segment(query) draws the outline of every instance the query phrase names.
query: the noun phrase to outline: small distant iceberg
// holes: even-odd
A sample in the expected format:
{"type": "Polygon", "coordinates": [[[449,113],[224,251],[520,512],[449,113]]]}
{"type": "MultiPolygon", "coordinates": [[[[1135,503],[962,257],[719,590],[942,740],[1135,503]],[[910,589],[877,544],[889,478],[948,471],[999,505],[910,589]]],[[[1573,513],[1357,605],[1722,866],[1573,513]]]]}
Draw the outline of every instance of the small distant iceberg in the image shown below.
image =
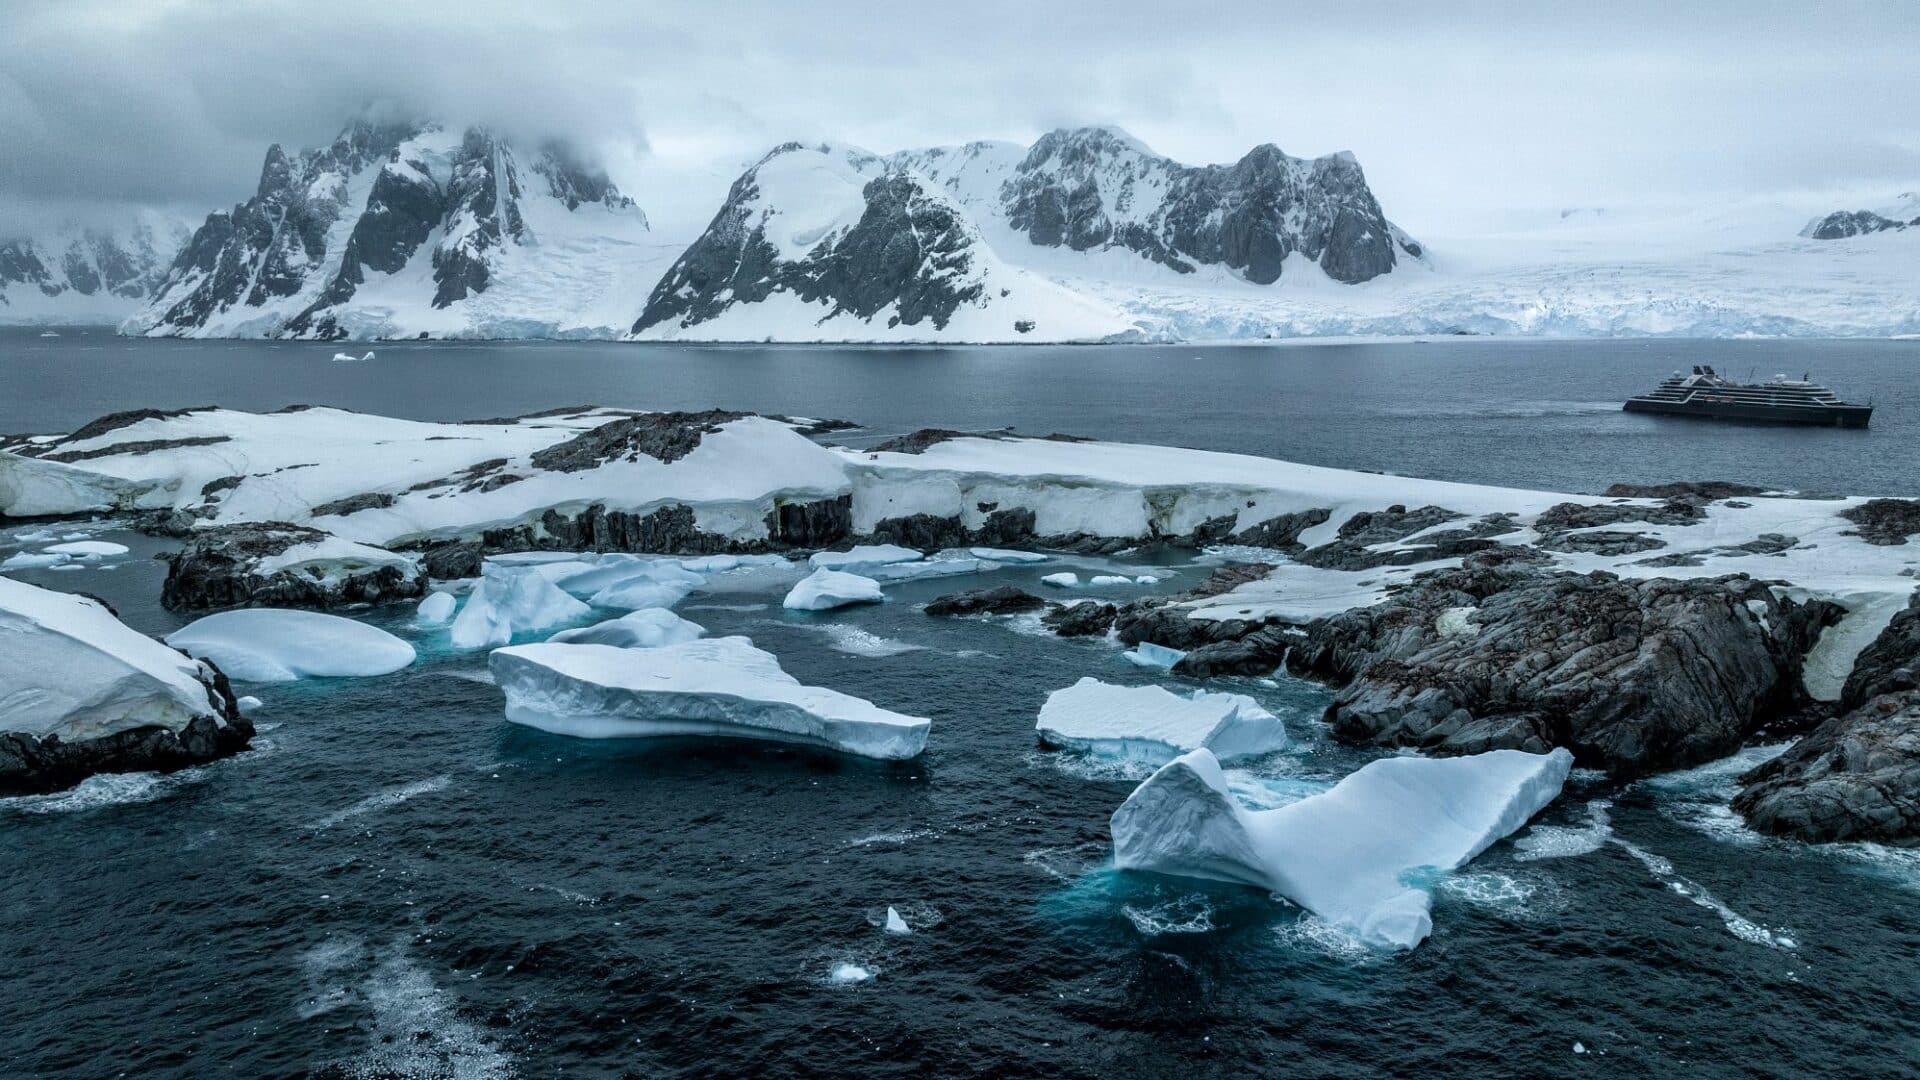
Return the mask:
{"type": "Polygon", "coordinates": [[[1037,737],[1047,745],[1162,765],[1181,754],[1204,747],[1224,762],[1257,756],[1285,748],[1289,741],[1280,719],[1246,695],[1198,691],[1184,697],[1157,686],[1119,686],[1086,676],[1070,687],[1051,692],[1041,709],[1036,725],[1037,737]]]}
{"type": "Polygon", "coordinates": [[[375,359],[375,352],[369,349],[363,356],[357,356],[344,352],[336,352],[331,359],[335,362],[352,362],[369,361],[375,359]]]}
{"type": "Polygon", "coordinates": [[[37,335],[41,338],[59,338],[61,335],[51,330],[47,330],[37,335]]]}
{"type": "Polygon", "coordinates": [[[783,605],[787,610],[808,611],[824,611],[857,604],[878,603],[885,599],[878,583],[871,578],[822,567],[794,586],[784,599],[783,605]]]}

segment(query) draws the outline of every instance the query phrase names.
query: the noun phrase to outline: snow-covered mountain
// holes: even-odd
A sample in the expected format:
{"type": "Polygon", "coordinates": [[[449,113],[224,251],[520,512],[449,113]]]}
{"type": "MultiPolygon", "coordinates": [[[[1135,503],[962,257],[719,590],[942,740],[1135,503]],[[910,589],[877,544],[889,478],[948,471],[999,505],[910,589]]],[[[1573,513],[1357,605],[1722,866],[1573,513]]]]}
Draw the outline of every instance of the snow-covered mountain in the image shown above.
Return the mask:
{"type": "Polygon", "coordinates": [[[1920,226],[1920,192],[1906,192],[1886,207],[1850,211],[1836,211],[1815,219],[1800,233],[1804,237],[1822,240],[1841,239],[1878,232],[1897,231],[1920,226]]]}
{"type": "Polygon", "coordinates": [[[1030,335],[1043,340],[1101,339],[1126,334],[1133,328],[1117,309],[1089,301],[1040,275],[1009,265],[986,243],[967,209],[926,177],[861,150],[844,146],[788,144],[776,148],[735,181],[720,212],[656,285],[632,331],[636,337],[705,340],[908,340],[1013,341],[1030,335]]]}
{"type": "Polygon", "coordinates": [[[108,227],[67,224],[32,235],[0,238],[0,323],[67,324],[116,323],[139,309],[164,279],[169,265],[191,232],[187,222],[158,211],[141,211],[129,214],[125,221],[108,227]]]}
{"type": "Polygon", "coordinates": [[[631,320],[632,296],[651,283],[661,254],[650,240],[645,215],[600,172],[556,144],[525,151],[484,130],[451,131],[436,125],[356,122],[326,147],[291,156],[276,145],[268,150],[255,196],[227,211],[210,214],[174,262],[152,303],[122,329],[157,336],[350,338],[611,336],[631,320]]]}

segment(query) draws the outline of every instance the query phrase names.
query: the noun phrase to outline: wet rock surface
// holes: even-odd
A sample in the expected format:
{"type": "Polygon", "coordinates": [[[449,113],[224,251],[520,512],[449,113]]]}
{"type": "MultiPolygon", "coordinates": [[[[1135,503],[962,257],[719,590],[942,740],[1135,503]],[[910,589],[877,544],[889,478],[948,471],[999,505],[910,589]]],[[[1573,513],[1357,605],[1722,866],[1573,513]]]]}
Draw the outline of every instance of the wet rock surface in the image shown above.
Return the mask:
{"type": "Polygon", "coordinates": [[[1117,605],[1092,601],[1058,606],[1042,617],[1042,622],[1061,637],[1095,636],[1107,633],[1113,623],[1117,613],[1117,605]]]}
{"type": "Polygon", "coordinates": [[[1829,720],[1781,755],[1747,774],[1732,805],[1754,829],[1812,842],[1869,841],[1903,845],[1920,844],[1920,690],[1908,689],[1875,697],[1842,716],[1829,720]]]}
{"type": "Polygon", "coordinates": [[[1840,511],[1840,516],[1857,524],[1857,534],[1870,544],[1886,546],[1907,544],[1909,537],[1920,533],[1920,500],[1883,498],[1869,500],[1856,506],[1840,511]]]}
{"type": "Polygon", "coordinates": [[[192,530],[183,549],[169,557],[169,568],[160,599],[168,610],[187,611],[249,606],[325,609],[414,598],[424,595],[427,579],[418,566],[409,566],[397,559],[376,564],[333,563],[268,570],[262,564],[298,546],[331,540],[330,534],[309,527],[280,522],[231,524],[192,530]]]}
{"type": "Polygon", "coordinates": [[[952,617],[984,614],[1001,615],[1039,610],[1049,605],[1046,600],[1013,586],[998,586],[942,596],[928,603],[924,609],[927,615],[952,617]]]}

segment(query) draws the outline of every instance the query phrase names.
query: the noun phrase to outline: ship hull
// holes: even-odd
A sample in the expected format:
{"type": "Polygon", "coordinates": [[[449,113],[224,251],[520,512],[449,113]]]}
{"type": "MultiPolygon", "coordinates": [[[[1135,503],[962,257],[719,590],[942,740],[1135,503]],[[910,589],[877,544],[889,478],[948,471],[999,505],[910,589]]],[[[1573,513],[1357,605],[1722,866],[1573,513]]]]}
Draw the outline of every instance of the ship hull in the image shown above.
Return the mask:
{"type": "Polygon", "coordinates": [[[1623,411],[1693,418],[1762,423],[1849,428],[1867,428],[1873,407],[1864,405],[1809,406],[1747,404],[1735,402],[1667,401],[1636,398],[1626,401],[1623,411]]]}

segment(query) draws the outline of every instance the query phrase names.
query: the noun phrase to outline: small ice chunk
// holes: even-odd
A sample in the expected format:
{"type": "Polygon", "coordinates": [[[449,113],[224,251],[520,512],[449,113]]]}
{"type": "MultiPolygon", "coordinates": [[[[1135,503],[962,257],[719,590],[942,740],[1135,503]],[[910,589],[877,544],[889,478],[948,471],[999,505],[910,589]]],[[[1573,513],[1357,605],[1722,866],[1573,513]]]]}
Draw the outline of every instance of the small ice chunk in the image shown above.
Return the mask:
{"type": "Polygon", "coordinates": [[[343,617],[304,610],[250,608],[220,612],[204,617],[165,637],[166,643],[195,657],[211,660],[232,678],[257,682],[288,681],[303,677],[356,677],[388,674],[412,664],[416,653],[410,644],[384,630],[343,617]]]}
{"type": "Polygon", "coordinates": [[[1157,686],[1119,686],[1085,676],[1072,686],[1051,692],[1040,711],[1035,730],[1043,743],[1111,756],[1162,764],[1190,750],[1206,747],[1222,762],[1256,756],[1284,748],[1289,740],[1280,719],[1246,695],[1198,691],[1184,697],[1157,686]]]}
{"type": "Polygon", "coordinates": [[[969,554],[976,558],[998,563],[1027,564],[1046,562],[1050,556],[1041,553],[984,547],[974,547],[969,549],[969,554]]]}
{"type": "Polygon", "coordinates": [[[457,599],[452,594],[441,591],[433,591],[421,601],[416,612],[416,622],[426,625],[437,625],[446,623],[452,619],[457,607],[457,599]]]}
{"type": "Polygon", "coordinates": [[[1586,1054],[1586,1049],[1581,1041],[1575,1041],[1572,1048],[1573,1053],[1577,1055],[1586,1054]]]}
{"type": "Polygon", "coordinates": [[[650,608],[632,612],[619,618],[602,622],[591,626],[560,631],[547,640],[553,643],[597,644],[626,648],[652,648],[694,640],[704,635],[704,628],[663,608],[650,608]]]}
{"type": "Polygon", "coordinates": [[[1250,812],[1235,803],[1214,753],[1202,748],[1173,760],[1140,785],[1111,820],[1116,867],[1245,884],[1276,892],[1371,944],[1410,949],[1431,933],[1430,892],[1407,882],[1415,875],[1454,870],[1517,829],[1558,795],[1573,762],[1567,749],[1537,755],[1509,749],[1445,759],[1399,756],[1374,760],[1327,791],[1277,809],[1250,812]]]}
{"type": "Polygon", "coordinates": [[[1122,654],[1125,659],[1137,666],[1146,668],[1171,669],[1185,656],[1187,652],[1144,641],[1136,645],[1134,649],[1122,654]]]}
{"type": "Polygon", "coordinates": [[[881,602],[884,598],[880,585],[870,578],[821,567],[794,586],[784,599],[783,606],[789,610],[816,611],[830,610],[850,605],[881,602]]]}
{"type": "Polygon", "coordinates": [[[92,540],[86,540],[50,545],[45,552],[79,558],[96,558],[129,554],[130,549],[125,545],[111,542],[92,540]]]}
{"type": "Polygon", "coordinates": [[[508,644],[515,636],[586,619],[591,609],[547,580],[538,566],[488,560],[480,582],[469,595],[450,628],[450,642],[459,649],[477,649],[508,644]]]}
{"type": "Polygon", "coordinates": [[[808,560],[810,565],[816,568],[840,570],[918,561],[925,557],[921,551],[897,545],[858,545],[845,552],[822,551],[814,553],[808,560]]]}
{"type": "Polygon", "coordinates": [[[1130,585],[1134,583],[1132,578],[1126,576],[1110,574],[1106,575],[1095,575],[1090,580],[1091,585],[1099,587],[1122,586],[1130,585]]]}
{"type": "Polygon", "coordinates": [[[1064,571],[1043,576],[1040,580],[1044,584],[1057,587],[1068,588],[1079,585],[1079,577],[1075,572],[1064,571]]]}
{"type": "Polygon", "coordinates": [[[237,698],[235,705],[242,714],[250,714],[261,707],[263,703],[259,697],[248,695],[237,698]]]}
{"type": "Polygon", "coordinates": [[[897,935],[909,935],[913,932],[910,927],[894,907],[889,906],[886,913],[885,932],[897,935]]]}
{"type": "Polygon", "coordinates": [[[0,570],[42,569],[59,567],[69,562],[69,556],[58,553],[36,553],[21,551],[0,562],[0,570]]]}
{"type": "Polygon", "coordinates": [[[839,962],[832,966],[829,975],[829,981],[836,985],[850,985],[866,982],[873,978],[872,972],[867,968],[851,962],[839,962]]]}
{"type": "Polygon", "coordinates": [[[976,573],[985,570],[999,569],[999,565],[972,558],[956,558],[945,557],[906,563],[900,563],[862,568],[862,573],[877,580],[888,583],[976,573]]]}
{"type": "Polygon", "coordinates": [[[1133,580],[1136,585],[1151,585],[1158,584],[1163,578],[1153,575],[1138,575],[1133,580]]]}
{"type": "Polygon", "coordinates": [[[1442,637],[1472,636],[1478,632],[1479,628],[1473,617],[1479,609],[1473,606],[1457,606],[1444,609],[1435,619],[1435,632],[1442,637]]]}
{"type": "Polygon", "coordinates": [[[588,739],[695,735],[761,739],[801,744],[884,760],[913,758],[923,750],[931,721],[885,710],[866,700],[821,687],[806,686],[782,669],[775,657],[741,636],[697,640],[648,649],[627,649],[595,644],[547,643],[500,648],[489,655],[489,669],[505,695],[508,720],[560,734],[588,739]]]}

